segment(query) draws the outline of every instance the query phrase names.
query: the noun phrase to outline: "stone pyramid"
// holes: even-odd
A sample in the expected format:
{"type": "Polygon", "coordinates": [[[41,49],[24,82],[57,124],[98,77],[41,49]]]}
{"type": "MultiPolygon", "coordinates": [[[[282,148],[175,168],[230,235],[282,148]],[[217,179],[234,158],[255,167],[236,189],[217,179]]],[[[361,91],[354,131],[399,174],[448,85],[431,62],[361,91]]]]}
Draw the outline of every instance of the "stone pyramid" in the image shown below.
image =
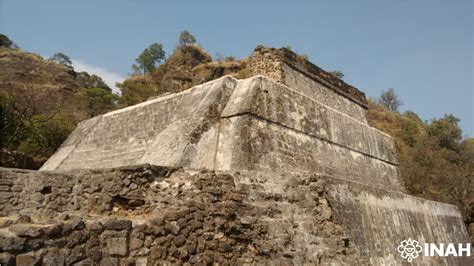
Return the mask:
{"type": "MultiPolygon", "coordinates": [[[[241,80],[228,76],[197,86],[182,92],[157,98],[84,121],[73,132],[53,157],[48,160],[39,173],[27,173],[31,178],[44,179],[48,174],[65,173],[75,176],[67,179],[85,183],[104,178],[106,184],[107,171],[126,171],[130,165],[154,165],[171,169],[182,168],[185,173],[179,176],[185,180],[213,171],[224,180],[231,176],[234,191],[245,188],[244,198],[240,201],[262,211],[253,215],[251,224],[265,224],[265,233],[259,245],[273,246],[267,250],[248,244],[249,251],[242,252],[237,263],[262,263],[258,256],[266,257],[266,262],[278,261],[285,263],[363,263],[396,265],[404,262],[397,250],[401,241],[410,238],[423,243],[468,243],[469,239],[459,211],[455,206],[426,200],[405,194],[400,178],[394,143],[390,136],[369,126],[366,118],[367,104],[364,93],[333,76],[287,49],[275,49],[258,46],[250,57],[249,64],[253,77],[241,80]],[[254,249],[256,259],[243,256],[254,249]]],[[[144,181],[143,193],[130,198],[126,192],[117,194],[128,203],[140,200],[145,205],[149,204],[149,195],[156,186],[169,187],[162,182],[149,184],[144,181]]],[[[427,264],[468,263],[468,258],[450,257],[424,257],[420,255],[412,263],[427,264]]],[[[127,251],[111,257],[125,260],[156,261],[149,255],[135,255],[127,251]]],[[[82,205],[66,207],[60,211],[73,210],[90,214],[88,200],[81,197],[82,205]]],[[[31,213],[58,213],[40,203],[31,213]]],[[[169,250],[168,246],[168,256],[157,260],[162,262],[179,256],[169,250]]],[[[199,255],[187,254],[183,260],[200,259],[199,255]]],[[[32,201],[29,195],[20,196],[20,201],[32,201]]],[[[227,259],[213,253],[213,260],[227,259]]],[[[101,193],[109,192],[113,188],[103,187],[101,193]]],[[[238,214],[245,209],[243,205],[235,210],[238,214]]],[[[3,213],[10,216],[13,207],[3,213]]],[[[130,186],[121,181],[116,186],[130,186]]],[[[224,238],[231,239],[231,234],[224,233],[224,238]]],[[[242,215],[239,223],[246,224],[242,215]]]]}

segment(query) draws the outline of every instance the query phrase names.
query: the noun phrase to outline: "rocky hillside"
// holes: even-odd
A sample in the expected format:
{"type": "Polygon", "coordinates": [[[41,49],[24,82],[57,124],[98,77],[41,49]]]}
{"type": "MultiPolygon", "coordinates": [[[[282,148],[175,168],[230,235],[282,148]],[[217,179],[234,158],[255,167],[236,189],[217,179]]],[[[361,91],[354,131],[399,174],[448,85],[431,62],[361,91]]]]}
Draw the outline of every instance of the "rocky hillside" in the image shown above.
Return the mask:
{"type": "Polygon", "coordinates": [[[26,105],[35,104],[32,107],[43,113],[48,113],[55,109],[67,109],[66,112],[73,114],[79,119],[82,118],[77,105],[77,99],[82,88],[81,84],[75,79],[76,73],[59,64],[43,59],[41,56],[16,49],[0,48],[0,86],[2,93],[6,93],[15,98],[15,100],[25,108],[26,105]]]}

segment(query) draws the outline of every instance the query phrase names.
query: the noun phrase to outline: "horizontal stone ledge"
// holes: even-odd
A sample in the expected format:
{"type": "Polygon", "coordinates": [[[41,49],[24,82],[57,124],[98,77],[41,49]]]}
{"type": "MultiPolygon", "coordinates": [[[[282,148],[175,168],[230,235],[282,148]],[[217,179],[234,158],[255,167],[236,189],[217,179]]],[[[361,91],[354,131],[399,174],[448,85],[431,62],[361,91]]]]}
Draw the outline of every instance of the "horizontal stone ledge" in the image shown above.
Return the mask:
{"type": "Polygon", "coordinates": [[[294,71],[296,71],[321,84],[328,90],[335,92],[339,97],[342,96],[355,103],[365,109],[369,107],[364,93],[328,72],[315,65],[308,60],[286,48],[275,49],[262,46],[257,46],[250,57],[250,67],[254,75],[267,75],[276,81],[291,86],[291,84],[287,84],[288,68],[285,69],[285,65],[289,66],[294,71]]]}
{"type": "Polygon", "coordinates": [[[394,142],[390,136],[362,122],[312,99],[281,84],[275,82],[263,76],[256,76],[239,82],[226,107],[222,113],[222,117],[229,117],[241,114],[251,114],[264,119],[321,139],[332,143],[389,163],[394,165],[398,165],[395,152],[394,142]]]}
{"type": "Polygon", "coordinates": [[[248,113],[221,119],[219,142],[217,149],[214,170],[251,170],[276,173],[304,171],[328,174],[371,185],[386,189],[401,191],[404,190],[400,182],[398,166],[383,161],[304,133],[258,117],[248,113]]]}

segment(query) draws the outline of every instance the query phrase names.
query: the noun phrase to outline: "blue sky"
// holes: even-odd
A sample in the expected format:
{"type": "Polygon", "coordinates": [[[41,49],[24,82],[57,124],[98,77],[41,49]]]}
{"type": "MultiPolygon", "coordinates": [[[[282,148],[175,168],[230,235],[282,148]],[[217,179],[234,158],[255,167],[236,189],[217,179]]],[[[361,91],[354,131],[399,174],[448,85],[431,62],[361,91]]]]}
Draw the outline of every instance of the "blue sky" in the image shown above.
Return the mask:
{"type": "Polygon", "coordinates": [[[307,54],[314,63],[327,70],[341,70],[345,75],[345,80],[372,97],[378,97],[381,91],[393,87],[404,102],[401,111],[412,110],[426,120],[441,117],[446,113],[451,113],[462,119],[461,124],[466,135],[474,136],[473,53],[473,5],[471,0],[372,1],[194,1],[44,1],[0,0],[0,32],[8,35],[24,49],[46,57],[60,50],[74,59],[76,68],[102,74],[109,83],[123,79],[130,71],[130,66],[141,51],[153,42],[163,43],[168,53],[174,49],[180,31],[186,29],[195,35],[199,43],[213,55],[219,53],[240,58],[249,55],[257,44],[278,47],[290,45],[298,53],[307,54]]]}

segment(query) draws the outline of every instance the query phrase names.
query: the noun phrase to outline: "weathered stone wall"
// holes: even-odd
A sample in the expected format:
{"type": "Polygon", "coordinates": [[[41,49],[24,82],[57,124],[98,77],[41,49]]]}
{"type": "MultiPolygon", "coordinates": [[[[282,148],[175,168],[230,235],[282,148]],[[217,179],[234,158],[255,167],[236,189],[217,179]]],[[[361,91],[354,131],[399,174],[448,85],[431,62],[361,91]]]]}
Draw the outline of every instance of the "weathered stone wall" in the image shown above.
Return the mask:
{"type": "Polygon", "coordinates": [[[216,160],[216,169],[227,170],[253,170],[271,172],[281,172],[304,171],[336,176],[343,179],[351,180],[391,190],[402,191],[397,166],[381,161],[351,150],[322,140],[280,125],[247,114],[240,116],[235,116],[223,121],[220,129],[221,135],[216,160]]]}
{"type": "Polygon", "coordinates": [[[238,81],[229,77],[205,84],[179,94],[175,94],[156,99],[131,107],[109,113],[83,122],[68,139],[54,157],[49,160],[42,170],[62,169],[99,168],[146,163],[157,165],[229,170],[304,171],[314,171],[389,189],[402,190],[398,176],[398,168],[393,140],[387,135],[354,118],[322,104],[298,92],[262,76],[256,76],[245,80],[238,81]]]}
{"type": "Polygon", "coordinates": [[[249,65],[253,75],[264,75],[277,82],[284,84],[297,91],[321,103],[353,117],[363,122],[367,123],[366,116],[367,102],[364,93],[355,88],[318,67],[302,57],[285,48],[277,49],[258,46],[249,58],[249,65]]]}
{"type": "Polygon", "coordinates": [[[183,92],[155,99],[129,107],[108,113],[82,122],[63,144],[55,155],[54,154],[40,170],[59,170],[89,168],[101,168],[144,163],[151,163],[170,166],[179,165],[209,165],[213,162],[203,162],[203,158],[199,156],[196,146],[202,154],[213,154],[213,150],[207,151],[208,146],[212,149],[213,139],[204,138],[201,144],[201,139],[218,119],[237,81],[229,76],[223,78],[201,85],[192,88],[183,92]]]}
{"type": "Polygon", "coordinates": [[[389,163],[394,165],[398,165],[395,152],[394,142],[390,136],[354,118],[322,104],[292,89],[261,76],[257,76],[239,82],[222,113],[222,117],[229,117],[249,113],[260,118],[326,141],[336,145],[350,149],[363,154],[389,163]]]}
{"type": "MultiPolygon", "coordinates": [[[[43,265],[154,265],[166,263],[206,263],[215,262],[235,264],[348,264],[352,265],[381,264],[402,264],[396,248],[401,238],[409,237],[419,240],[460,243],[468,242],[468,237],[458,210],[453,206],[424,200],[330,177],[307,173],[276,174],[257,172],[222,172],[185,170],[145,165],[112,169],[59,172],[41,172],[0,168],[0,182],[3,186],[0,225],[0,264],[7,265],[28,265],[38,262],[43,265]],[[21,211],[14,208],[22,205],[21,211]]],[[[421,265],[470,265],[466,258],[420,258],[414,260],[421,265]]]]}
{"type": "MultiPolygon", "coordinates": [[[[0,169],[0,263],[25,265],[29,263],[95,265],[152,265],[168,263],[291,264],[402,264],[395,248],[403,238],[442,243],[465,243],[469,241],[461,216],[454,206],[423,200],[402,194],[393,140],[387,135],[368,126],[365,116],[366,101],[363,93],[285,49],[277,50],[259,47],[249,60],[252,70],[268,76],[273,80],[260,76],[238,81],[228,76],[182,92],[155,99],[84,121],[71,135],[56,154],[44,166],[41,172],[0,169]],[[149,165],[117,168],[112,167],[144,163],[163,166],[155,167],[149,165]]],[[[415,261],[421,264],[474,264],[465,258],[426,257],[415,261]]]]}
{"type": "Polygon", "coordinates": [[[285,80],[284,84],[319,102],[354,118],[364,123],[368,123],[366,118],[367,112],[367,108],[359,104],[355,103],[346,97],[339,95],[332,90],[328,90],[325,86],[317,82],[301,72],[296,70],[283,63],[282,68],[285,73],[285,80]]]}
{"type": "MultiPolygon", "coordinates": [[[[464,222],[458,208],[452,205],[427,200],[410,196],[397,192],[383,190],[365,185],[342,182],[331,178],[331,190],[329,197],[330,205],[333,209],[333,218],[344,228],[351,228],[348,233],[360,248],[361,253],[370,257],[370,263],[374,265],[387,265],[400,264],[400,254],[394,252],[401,241],[410,238],[423,243],[452,243],[456,244],[461,243],[465,246],[470,242],[464,222]]],[[[474,261],[468,257],[447,257],[442,264],[439,257],[426,257],[421,256],[413,261],[415,265],[471,265],[474,261]]]]}
{"type": "Polygon", "coordinates": [[[129,168],[74,171],[65,173],[42,172],[6,169],[0,168],[1,183],[8,187],[4,193],[0,222],[0,264],[5,265],[29,265],[39,261],[42,265],[60,265],[77,263],[83,265],[154,265],[170,262],[250,264],[275,263],[343,263],[358,264],[366,262],[367,258],[362,257],[343,229],[332,221],[330,207],[326,198],[325,182],[315,176],[305,181],[281,179],[275,190],[260,183],[258,174],[246,174],[200,171],[187,171],[146,165],[129,168]],[[293,186],[294,190],[285,192],[281,186],[293,186]],[[23,207],[19,211],[16,206],[23,207]]]}

